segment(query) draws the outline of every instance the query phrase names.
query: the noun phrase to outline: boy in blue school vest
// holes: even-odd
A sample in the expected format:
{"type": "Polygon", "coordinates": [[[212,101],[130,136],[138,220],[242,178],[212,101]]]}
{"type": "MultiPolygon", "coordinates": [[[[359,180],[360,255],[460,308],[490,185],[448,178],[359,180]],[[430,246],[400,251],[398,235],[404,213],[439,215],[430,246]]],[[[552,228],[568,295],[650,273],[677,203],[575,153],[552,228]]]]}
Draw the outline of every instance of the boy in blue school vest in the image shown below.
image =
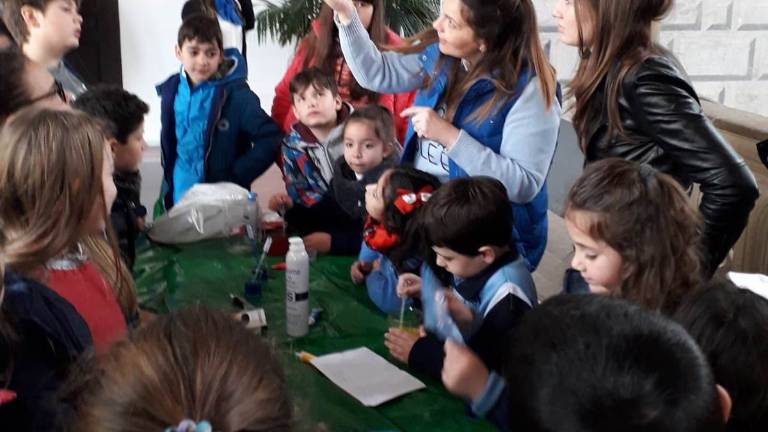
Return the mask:
{"type": "Polygon", "coordinates": [[[233,182],[249,190],[252,182],[275,162],[283,135],[279,128],[261,108],[259,99],[250,89],[247,83],[245,62],[239,52],[233,49],[224,50],[221,31],[217,19],[196,15],[184,21],[178,32],[176,55],[182,65],[180,73],[173,75],[156,88],[161,100],[161,143],[164,180],[161,198],[165,209],[170,209],[195,183],[233,182]]]}
{"type": "MultiPolygon", "coordinates": [[[[443,369],[445,340],[450,340],[464,344],[478,356],[495,377],[491,380],[484,380],[492,386],[503,382],[493,371],[500,371],[503,353],[499,345],[510,329],[516,327],[523,315],[537,304],[536,290],[525,260],[511,243],[512,209],[502,182],[492,178],[479,176],[458,178],[450,181],[435,192],[423,209],[423,233],[427,263],[422,268],[420,278],[412,274],[401,275],[398,290],[399,295],[420,296],[424,313],[424,329],[417,335],[392,327],[385,336],[385,344],[392,355],[415,369],[439,379],[443,369]]],[[[484,408],[473,404],[472,409],[482,412],[484,408]]]]}

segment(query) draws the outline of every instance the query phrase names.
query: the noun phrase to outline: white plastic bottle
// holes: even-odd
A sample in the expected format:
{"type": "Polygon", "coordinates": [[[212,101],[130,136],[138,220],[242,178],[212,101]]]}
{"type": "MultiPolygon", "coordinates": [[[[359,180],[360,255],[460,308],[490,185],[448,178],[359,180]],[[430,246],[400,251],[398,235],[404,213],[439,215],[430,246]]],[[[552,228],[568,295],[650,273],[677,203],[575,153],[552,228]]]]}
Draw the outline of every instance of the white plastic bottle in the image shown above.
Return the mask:
{"type": "Polygon", "coordinates": [[[304,245],[303,240],[299,237],[291,237],[289,240],[289,250],[286,257],[286,327],[288,335],[294,337],[300,337],[308,334],[309,304],[308,292],[309,274],[309,258],[304,245]]]}
{"type": "Polygon", "coordinates": [[[247,237],[253,242],[260,243],[260,227],[261,213],[257,199],[258,198],[256,192],[249,192],[243,217],[244,219],[247,237]]]}

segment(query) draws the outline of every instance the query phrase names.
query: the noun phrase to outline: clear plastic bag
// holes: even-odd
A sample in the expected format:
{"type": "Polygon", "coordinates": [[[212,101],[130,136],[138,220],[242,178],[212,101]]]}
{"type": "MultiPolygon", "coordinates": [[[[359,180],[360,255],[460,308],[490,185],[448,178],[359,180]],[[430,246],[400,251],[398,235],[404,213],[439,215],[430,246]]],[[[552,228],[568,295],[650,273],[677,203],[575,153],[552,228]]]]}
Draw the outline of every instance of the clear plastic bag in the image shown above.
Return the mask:
{"type": "MultiPolygon", "coordinates": [[[[173,244],[188,243],[206,239],[229,236],[247,222],[246,211],[254,211],[248,208],[248,197],[249,191],[238,185],[231,183],[215,183],[211,184],[197,184],[187,191],[172,209],[155,220],[148,233],[150,239],[158,243],[173,244]]],[[[260,214],[256,214],[252,220],[261,220],[260,214]]],[[[257,204],[256,212],[261,213],[257,204]]]]}

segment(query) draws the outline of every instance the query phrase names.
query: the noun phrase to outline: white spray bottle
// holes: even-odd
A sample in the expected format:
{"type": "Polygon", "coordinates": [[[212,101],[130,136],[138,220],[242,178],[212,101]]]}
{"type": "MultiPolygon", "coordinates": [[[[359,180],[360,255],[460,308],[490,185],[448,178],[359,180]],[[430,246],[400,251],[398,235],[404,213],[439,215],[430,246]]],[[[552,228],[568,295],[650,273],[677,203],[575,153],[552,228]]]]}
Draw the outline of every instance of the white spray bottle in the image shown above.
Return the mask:
{"type": "Polygon", "coordinates": [[[304,245],[303,240],[299,237],[291,237],[289,240],[289,250],[286,257],[286,324],[287,334],[292,337],[300,337],[308,334],[309,302],[308,284],[309,282],[309,258],[304,245]]]}

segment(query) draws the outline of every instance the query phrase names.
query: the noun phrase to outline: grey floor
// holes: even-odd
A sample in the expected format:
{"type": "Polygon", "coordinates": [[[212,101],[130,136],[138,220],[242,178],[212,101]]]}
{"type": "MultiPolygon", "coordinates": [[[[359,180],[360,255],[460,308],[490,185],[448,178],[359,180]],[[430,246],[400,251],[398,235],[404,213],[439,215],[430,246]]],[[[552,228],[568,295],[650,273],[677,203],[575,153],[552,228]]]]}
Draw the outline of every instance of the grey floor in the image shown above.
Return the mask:
{"type": "Polygon", "coordinates": [[[549,225],[547,246],[543,258],[533,275],[540,301],[561,292],[563,276],[565,271],[569,266],[572,255],[573,247],[569,237],[568,237],[563,218],[551,211],[548,214],[549,225]]]}

